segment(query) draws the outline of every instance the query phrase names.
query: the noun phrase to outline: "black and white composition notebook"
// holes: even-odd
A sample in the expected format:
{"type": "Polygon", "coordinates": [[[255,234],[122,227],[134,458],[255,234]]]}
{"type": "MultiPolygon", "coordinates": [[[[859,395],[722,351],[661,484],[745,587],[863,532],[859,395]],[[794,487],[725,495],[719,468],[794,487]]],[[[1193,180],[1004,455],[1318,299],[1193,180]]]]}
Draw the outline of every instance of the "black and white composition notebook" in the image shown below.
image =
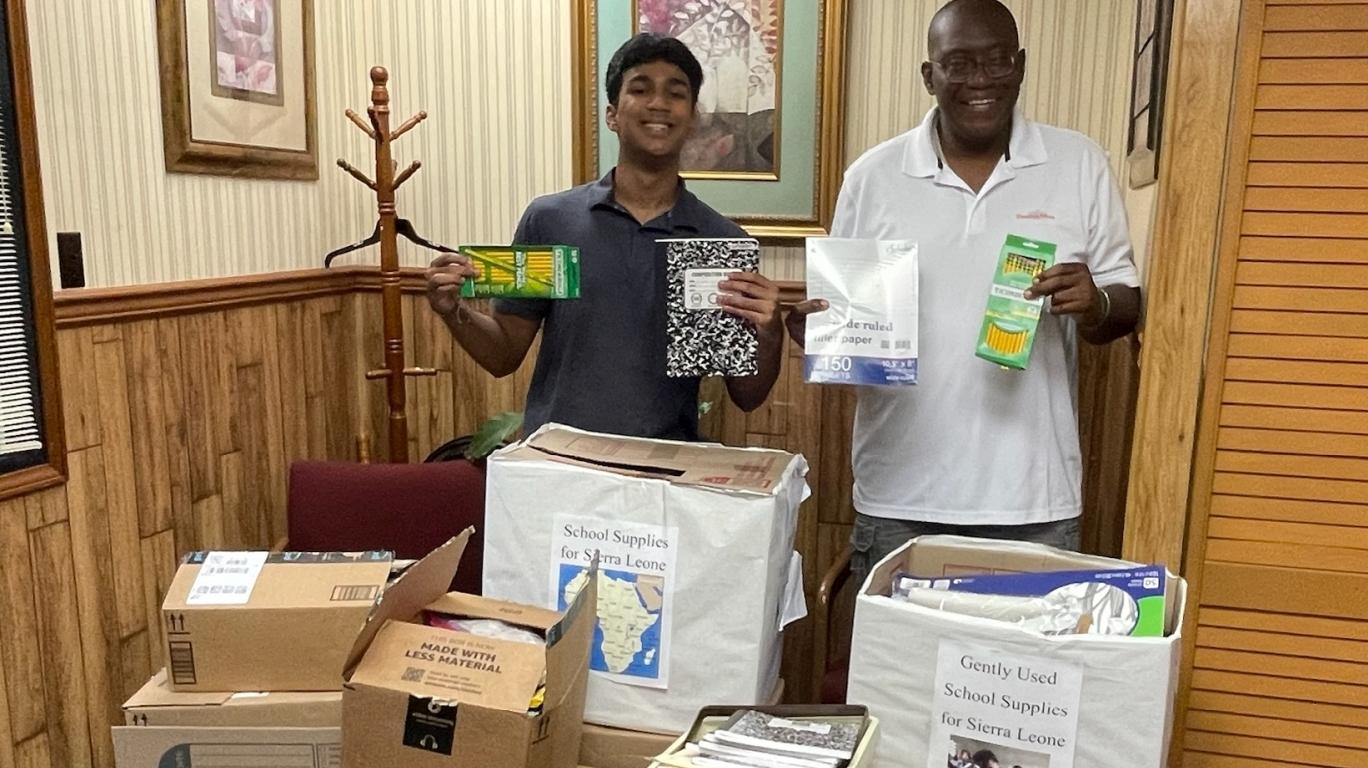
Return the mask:
{"type": "Polygon", "coordinates": [[[747,376],[758,374],[758,341],[755,328],[741,318],[725,313],[717,303],[718,285],[731,272],[758,272],[760,257],[759,241],[752,239],[672,239],[659,241],[666,245],[667,279],[667,376],[681,378],[715,375],[732,376],[747,376]]]}

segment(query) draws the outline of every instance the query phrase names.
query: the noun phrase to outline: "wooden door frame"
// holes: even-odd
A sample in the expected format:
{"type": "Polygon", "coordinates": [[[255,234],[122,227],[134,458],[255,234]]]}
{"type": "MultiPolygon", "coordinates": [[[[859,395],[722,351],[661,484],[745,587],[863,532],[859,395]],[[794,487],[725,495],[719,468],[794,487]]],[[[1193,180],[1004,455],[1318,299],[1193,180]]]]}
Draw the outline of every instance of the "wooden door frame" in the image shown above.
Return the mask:
{"type": "Polygon", "coordinates": [[[1265,0],[1178,0],[1175,10],[1165,148],[1159,192],[1134,443],[1124,553],[1129,559],[1163,563],[1187,577],[1188,591],[1177,702],[1175,706],[1169,765],[1181,765],[1196,631],[1220,405],[1253,112],[1265,0]],[[1227,103],[1229,110],[1211,109],[1227,103]]]}
{"type": "Polygon", "coordinates": [[[1175,571],[1181,569],[1187,539],[1193,475],[1214,287],[1228,167],[1241,19],[1246,0],[1176,0],[1162,158],[1141,357],[1141,376],[1128,496],[1124,556],[1129,559],[1165,564],[1175,571]]]}

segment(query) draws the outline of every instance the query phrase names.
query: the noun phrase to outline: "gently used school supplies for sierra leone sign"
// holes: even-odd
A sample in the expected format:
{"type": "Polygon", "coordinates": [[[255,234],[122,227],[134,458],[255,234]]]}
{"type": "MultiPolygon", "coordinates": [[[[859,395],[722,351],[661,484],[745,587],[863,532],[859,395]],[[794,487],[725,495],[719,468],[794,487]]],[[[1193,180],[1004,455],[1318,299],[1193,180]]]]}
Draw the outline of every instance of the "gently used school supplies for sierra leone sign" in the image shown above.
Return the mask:
{"type": "Polygon", "coordinates": [[[751,239],[671,239],[658,241],[665,244],[667,271],[667,375],[671,377],[734,376],[750,376],[758,373],[758,338],[754,327],[739,317],[724,312],[718,302],[721,291],[718,285],[734,272],[758,272],[760,257],[758,241],[751,239]]]}
{"type": "Polygon", "coordinates": [[[1024,370],[1029,361],[1044,299],[1025,299],[1024,293],[1038,276],[1054,264],[1056,244],[1008,235],[1000,254],[989,297],[976,352],[977,356],[1008,368],[1024,370]]]}
{"type": "Polygon", "coordinates": [[[827,300],[830,309],[808,316],[806,325],[804,375],[806,382],[869,385],[908,385],[916,383],[918,346],[918,245],[912,240],[884,241],[859,239],[811,238],[807,240],[807,289],[809,297],[827,300]]]}
{"type": "Polygon", "coordinates": [[[1079,663],[1044,656],[1004,653],[1001,649],[947,638],[939,644],[926,768],[944,768],[948,757],[967,751],[974,755],[986,750],[993,752],[1001,765],[1028,765],[1052,768],[1074,768],[1084,667],[1079,663]]]}

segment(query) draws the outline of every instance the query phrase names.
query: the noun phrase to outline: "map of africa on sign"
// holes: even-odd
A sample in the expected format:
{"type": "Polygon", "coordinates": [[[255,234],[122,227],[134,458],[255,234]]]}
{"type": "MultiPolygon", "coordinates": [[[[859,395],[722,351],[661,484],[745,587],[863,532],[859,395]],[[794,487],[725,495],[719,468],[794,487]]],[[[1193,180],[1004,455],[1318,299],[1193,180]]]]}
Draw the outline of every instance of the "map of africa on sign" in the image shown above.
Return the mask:
{"type": "MultiPolygon", "coordinates": [[[[602,568],[598,583],[598,619],[591,654],[590,669],[621,677],[620,682],[657,687],[666,685],[666,676],[663,671],[662,639],[666,596],[664,578],[658,576],[602,568]]],[[[563,610],[571,603],[588,581],[585,565],[562,562],[559,573],[558,607],[563,610]]]]}

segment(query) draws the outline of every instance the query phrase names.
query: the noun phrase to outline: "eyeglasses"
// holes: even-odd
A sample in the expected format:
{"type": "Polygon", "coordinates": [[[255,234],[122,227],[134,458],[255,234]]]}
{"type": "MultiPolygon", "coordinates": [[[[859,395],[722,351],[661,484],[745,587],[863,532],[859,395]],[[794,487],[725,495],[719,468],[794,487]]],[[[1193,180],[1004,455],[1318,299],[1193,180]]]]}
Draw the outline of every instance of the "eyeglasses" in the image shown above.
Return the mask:
{"type": "Polygon", "coordinates": [[[1005,79],[1015,73],[1020,53],[1011,54],[993,54],[984,60],[965,55],[953,55],[940,61],[932,60],[930,61],[941,68],[949,82],[958,84],[965,83],[972,79],[976,71],[982,70],[986,78],[993,80],[1005,79]]]}

